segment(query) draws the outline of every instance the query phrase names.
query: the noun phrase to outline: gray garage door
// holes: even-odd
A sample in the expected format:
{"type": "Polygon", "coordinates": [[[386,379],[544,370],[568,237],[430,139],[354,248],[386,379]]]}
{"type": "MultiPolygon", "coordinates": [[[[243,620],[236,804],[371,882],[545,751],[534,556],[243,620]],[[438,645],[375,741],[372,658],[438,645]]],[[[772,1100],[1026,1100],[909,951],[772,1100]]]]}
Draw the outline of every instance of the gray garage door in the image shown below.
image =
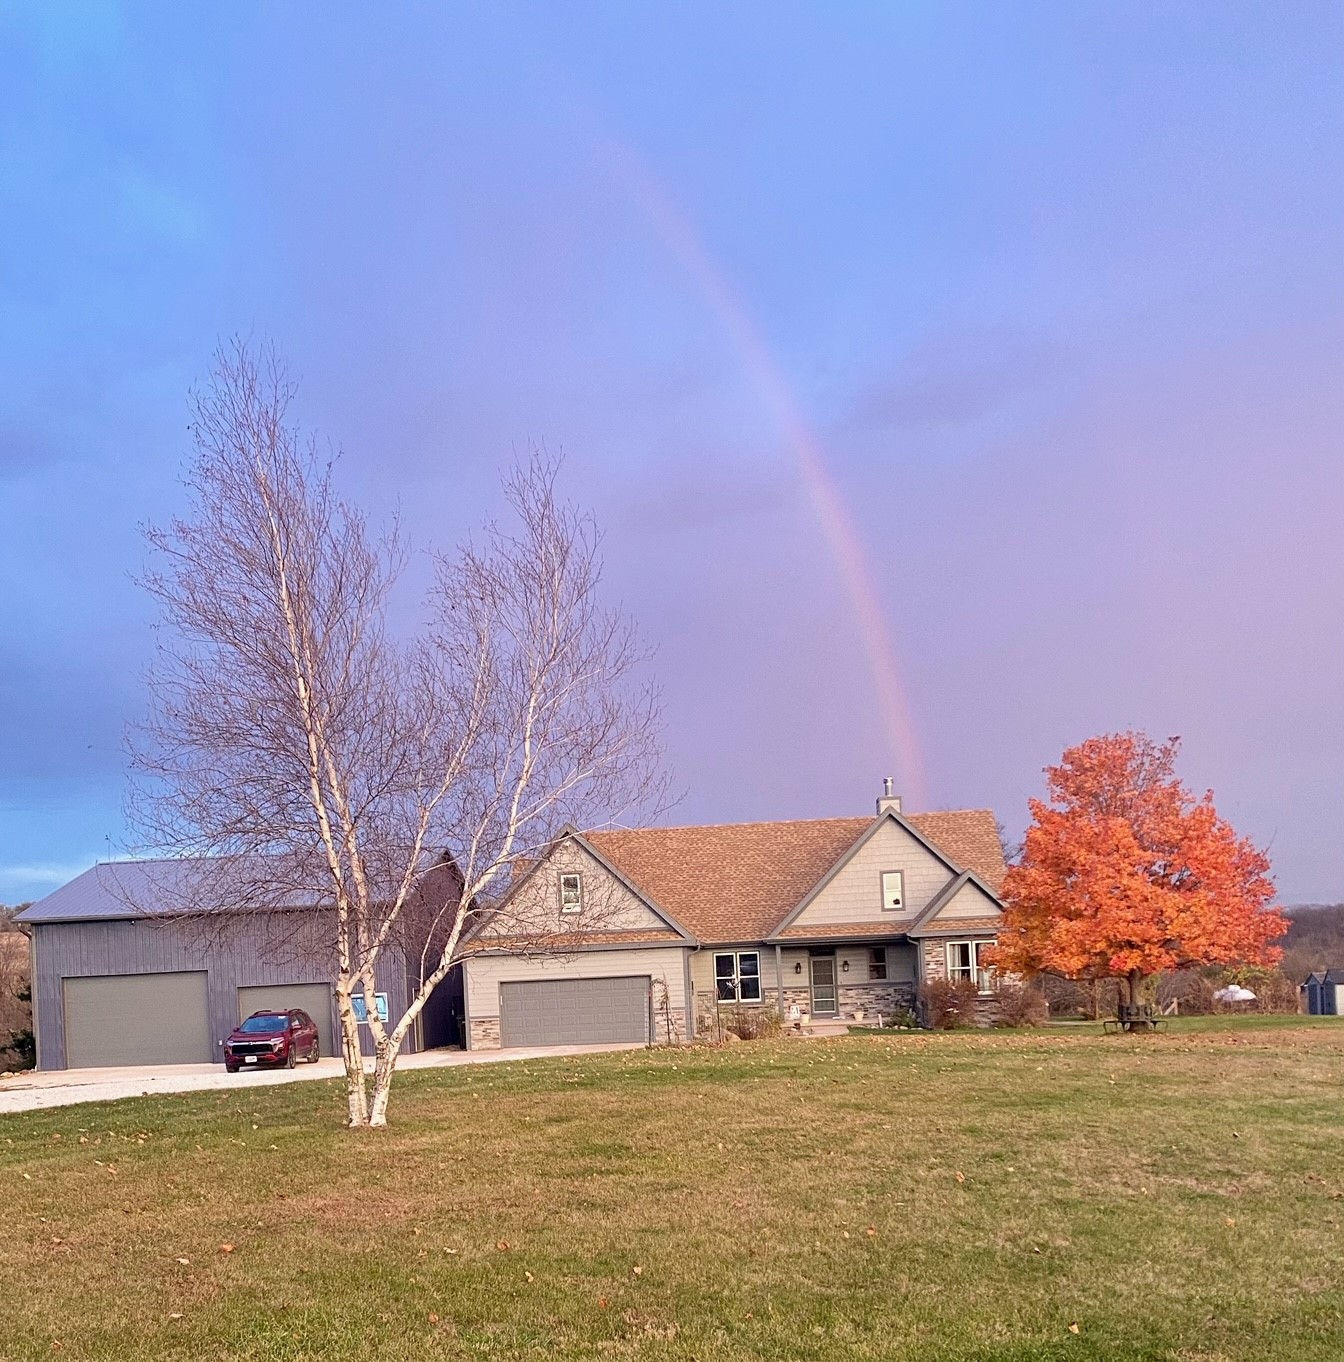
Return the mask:
{"type": "Polygon", "coordinates": [[[238,992],[238,1009],[240,1021],[255,1012],[265,1010],[277,1011],[298,1008],[308,1013],[317,1025],[322,1056],[334,1057],[331,1006],[333,991],[329,984],[302,984],[239,987],[238,992]]]}
{"type": "Polygon", "coordinates": [[[76,1068],[143,1064],[202,1063],[214,1060],[207,1008],[206,975],[205,971],[67,978],[63,980],[67,1067],[76,1068]]]}
{"type": "Polygon", "coordinates": [[[649,1035],[650,978],[646,976],[617,978],[567,979],[504,983],[500,985],[500,1014],[501,1044],[506,1047],[633,1042],[648,1043],[649,1035]]]}

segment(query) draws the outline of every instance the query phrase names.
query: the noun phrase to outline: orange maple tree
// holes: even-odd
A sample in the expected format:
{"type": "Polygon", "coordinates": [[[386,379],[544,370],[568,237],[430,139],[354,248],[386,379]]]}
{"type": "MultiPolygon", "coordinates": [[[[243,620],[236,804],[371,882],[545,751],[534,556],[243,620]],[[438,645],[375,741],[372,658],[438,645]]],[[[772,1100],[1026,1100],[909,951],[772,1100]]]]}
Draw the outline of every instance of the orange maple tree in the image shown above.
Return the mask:
{"type": "Polygon", "coordinates": [[[1197,800],[1174,773],[1179,738],[1158,744],[1141,732],[1098,736],[1066,751],[1058,765],[1046,768],[1050,801],[1031,800],[1032,819],[1019,861],[1008,870],[1001,892],[1006,908],[993,961],[999,968],[1028,975],[1046,972],[1077,979],[1116,977],[1127,984],[1129,1004],[1137,1007],[1144,979],[1158,972],[1212,964],[1275,963],[1283,953],[1273,944],[1287,929],[1281,913],[1268,907],[1274,893],[1268,857],[1217,815],[1210,791],[1197,800]]]}

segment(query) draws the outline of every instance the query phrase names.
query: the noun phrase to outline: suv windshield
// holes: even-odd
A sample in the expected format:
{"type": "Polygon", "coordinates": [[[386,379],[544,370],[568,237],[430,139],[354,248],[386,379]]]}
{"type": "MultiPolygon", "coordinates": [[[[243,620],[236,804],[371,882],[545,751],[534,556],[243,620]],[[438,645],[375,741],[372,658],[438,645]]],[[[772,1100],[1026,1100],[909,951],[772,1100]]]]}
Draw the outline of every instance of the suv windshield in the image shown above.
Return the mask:
{"type": "Polygon", "coordinates": [[[240,1029],[242,1032],[251,1034],[280,1032],[285,1030],[287,1025],[287,1018],[283,1015],[255,1015],[244,1021],[240,1029]]]}

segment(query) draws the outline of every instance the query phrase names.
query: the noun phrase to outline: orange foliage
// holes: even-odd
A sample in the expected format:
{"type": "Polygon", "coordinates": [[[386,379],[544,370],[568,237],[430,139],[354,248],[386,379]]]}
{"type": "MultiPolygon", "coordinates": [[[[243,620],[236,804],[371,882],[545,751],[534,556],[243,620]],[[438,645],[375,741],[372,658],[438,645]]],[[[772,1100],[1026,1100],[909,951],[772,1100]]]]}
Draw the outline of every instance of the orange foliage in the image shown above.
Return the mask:
{"type": "Polygon", "coordinates": [[[1158,745],[1141,732],[1095,737],[1065,752],[1059,765],[1046,769],[1050,803],[1031,800],[1032,819],[1019,863],[1009,869],[1001,894],[1007,904],[994,961],[1002,969],[1025,974],[1051,972],[1073,978],[1124,977],[1136,1003],[1141,979],[1156,972],[1210,964],[1271,964],[1283,954],[1273,944],[1288,928],[1280,913],[1267,907],[1274,894],[1268,858],[1215,813],[1210,791],[1197,801],[1173,772],[1179,738],[1158,745]]]}

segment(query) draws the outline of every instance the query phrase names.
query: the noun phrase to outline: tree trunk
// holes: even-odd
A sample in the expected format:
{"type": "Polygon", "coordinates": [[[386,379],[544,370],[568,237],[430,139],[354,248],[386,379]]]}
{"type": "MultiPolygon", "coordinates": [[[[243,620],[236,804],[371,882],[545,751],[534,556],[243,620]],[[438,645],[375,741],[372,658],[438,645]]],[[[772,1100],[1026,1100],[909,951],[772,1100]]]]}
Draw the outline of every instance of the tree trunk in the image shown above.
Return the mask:
{"type": "Polygon", "coordinates": [[[1140,1007],[1142,986],[1144,981],[1144,976],[1139,970],[1134,970],[1127,976],[1129,989],[1129,1001],[1131,1006],[1135,1008],[1140,1007]]]}
{"type": "Polygon", "coordinates": [[[371,1128],[384,1128],[387,1123],[387,1110],[395,1067],[397,1048],[386,1039],[380,1044],[375,1064],[372,1095],[368,1122],[371,1128]]]}
{"type": "Polygon", "coordinates": [[[338,1016],[341,1030],[342,1050],[347,1085],[348,1123],[350,1128],[363,1128],[369,1124],[368,1102],[358,1023],[348,990],[337,988],[338,1016]]]}
{"type": "Polygon", "coordinates": [[[1127,998],[1129,1017],[1125,1029],[1132,1032],[1151,1030],[1151,1022],[1139,1018],[1142,989],[1145,977],[1140,970],[1132,970],[1122,981],[1126,986],[1127,998]]]}

